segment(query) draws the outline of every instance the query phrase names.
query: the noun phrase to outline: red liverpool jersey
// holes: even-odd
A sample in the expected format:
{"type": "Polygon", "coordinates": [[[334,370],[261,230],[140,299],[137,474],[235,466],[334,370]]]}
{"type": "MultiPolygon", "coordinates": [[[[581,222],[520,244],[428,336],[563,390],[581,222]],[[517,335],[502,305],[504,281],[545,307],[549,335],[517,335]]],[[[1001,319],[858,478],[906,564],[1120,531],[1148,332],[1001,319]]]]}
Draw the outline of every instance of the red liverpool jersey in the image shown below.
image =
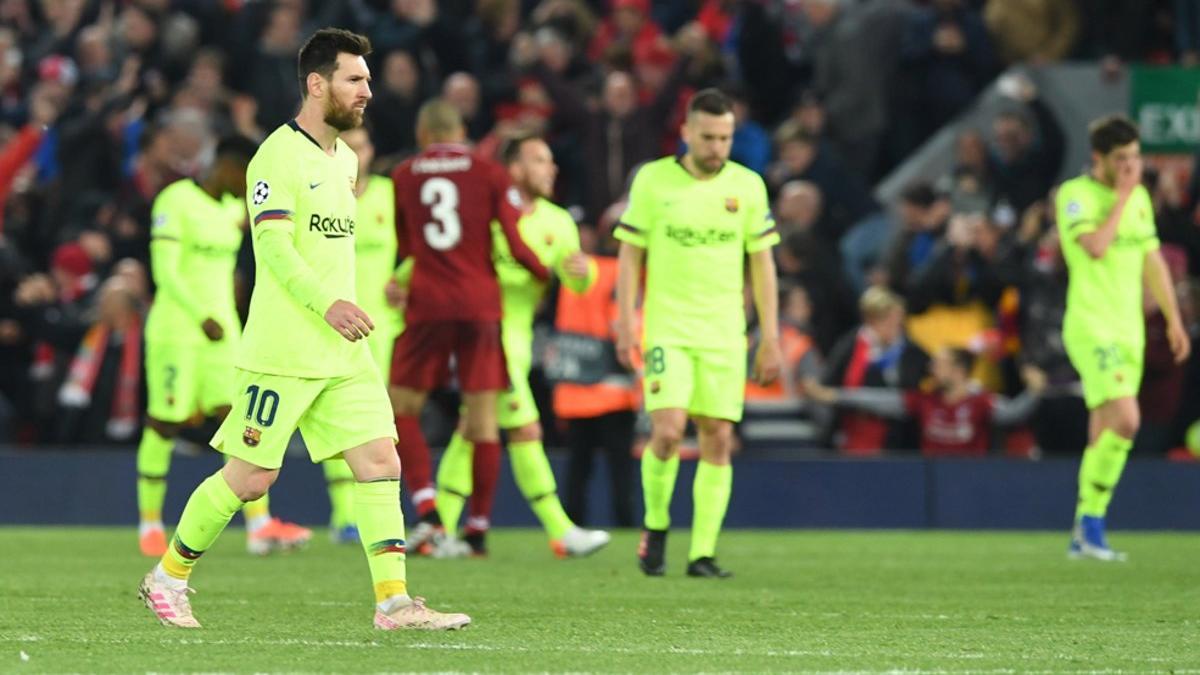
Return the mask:
{"type": "Polygon", "coordinates": [[[985,457],[989,450],[995,399],[987,392],[976,392],[955,403],[946,402],[939,393],[911,391],[905,393],[905,404],[911,414],[919,420],[921,428],[921,451],[925,457],[985,457]]]}
{"type": "Polygon", "coordinates": [[[548,280],[549,272],[520,238],[517,223],[521,215],[521,198],[501,166],[474,153],[466,146],[457,144],[435,144],[396,168],[392,175],[395,188],[398,256],[415,258],[406,311],[406,322],[458,320],[495,321],[501,318],[500,293],[493,264],[491,222],[498,222],[515,258],[541,280],[548,280]]]}

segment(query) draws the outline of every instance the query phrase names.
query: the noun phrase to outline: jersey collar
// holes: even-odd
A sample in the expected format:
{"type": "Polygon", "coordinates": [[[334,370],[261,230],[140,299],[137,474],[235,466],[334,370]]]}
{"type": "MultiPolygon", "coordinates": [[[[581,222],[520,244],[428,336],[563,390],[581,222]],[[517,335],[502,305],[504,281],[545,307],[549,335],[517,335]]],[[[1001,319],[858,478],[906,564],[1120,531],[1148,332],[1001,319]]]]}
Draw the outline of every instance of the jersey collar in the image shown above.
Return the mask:
{"type": "MultiPolygon", "coordinates": [[[[298,125],[295,119],[287,121],[287,126],[304,136],[324,153],[326,152],[319,142],[306,131],[298,125]]],[[[334,146],[334,150],[336,154],[337,144],[335,139],[334,146]]]]}

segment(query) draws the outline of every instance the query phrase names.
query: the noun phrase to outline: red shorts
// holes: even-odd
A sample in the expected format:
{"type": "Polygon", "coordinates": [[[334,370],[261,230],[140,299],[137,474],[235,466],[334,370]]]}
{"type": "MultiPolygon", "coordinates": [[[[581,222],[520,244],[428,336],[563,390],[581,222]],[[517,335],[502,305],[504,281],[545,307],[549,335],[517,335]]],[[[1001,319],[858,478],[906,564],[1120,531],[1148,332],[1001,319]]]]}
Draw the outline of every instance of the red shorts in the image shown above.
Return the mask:
{"type": "Polygon", "coordinates": [[[391,372],[391,381],[394,385],[420,391],[430,391],[444,384],[448,380],[450,357],[454,356],[460,391],[468,393],[506,390],[509,383],[498,321],[428,321],[408,324],[396,342],[391,372]]]}

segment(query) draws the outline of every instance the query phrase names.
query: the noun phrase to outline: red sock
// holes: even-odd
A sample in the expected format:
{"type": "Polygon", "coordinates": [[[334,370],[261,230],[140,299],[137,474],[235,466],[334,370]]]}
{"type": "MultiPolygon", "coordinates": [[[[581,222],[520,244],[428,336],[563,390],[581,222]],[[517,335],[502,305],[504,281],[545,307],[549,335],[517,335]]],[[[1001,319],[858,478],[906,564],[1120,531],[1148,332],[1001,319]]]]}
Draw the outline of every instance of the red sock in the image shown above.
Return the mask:
{"type": "Polygon", "coordinates": [[[419,516],[423,516],[434,509],[436,492],[433,486],[431,454],[422,431],[417,417],[397,415],[395,419],[399,440],[396,447],[401,463],[402,476],[406,484],[412,501],[416,507],[419,516]]]}
{"type": "Polygon", "coordinates": [[[490,526],[490,519],[499,475],[501,456],[501,447],[498,441],[474,442],[473,473],[473,491],[469,500],[468,511],[467,531],[486,531],[490,526]]]}

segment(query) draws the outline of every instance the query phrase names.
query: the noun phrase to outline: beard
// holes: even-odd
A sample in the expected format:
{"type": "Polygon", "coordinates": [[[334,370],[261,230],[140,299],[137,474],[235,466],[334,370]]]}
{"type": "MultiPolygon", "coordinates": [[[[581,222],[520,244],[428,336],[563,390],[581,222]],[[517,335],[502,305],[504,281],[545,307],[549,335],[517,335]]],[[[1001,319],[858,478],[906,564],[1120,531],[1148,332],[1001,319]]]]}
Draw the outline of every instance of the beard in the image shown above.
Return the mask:
{"type": "Polygon", "coordinates": [[[363,117],[363,112],[354,108],[340,105],[336,100],[331,97],[328,101],[324,114],[324,122],[340,132],[346,131],[357,127],[361,125],[363,117]]]}

